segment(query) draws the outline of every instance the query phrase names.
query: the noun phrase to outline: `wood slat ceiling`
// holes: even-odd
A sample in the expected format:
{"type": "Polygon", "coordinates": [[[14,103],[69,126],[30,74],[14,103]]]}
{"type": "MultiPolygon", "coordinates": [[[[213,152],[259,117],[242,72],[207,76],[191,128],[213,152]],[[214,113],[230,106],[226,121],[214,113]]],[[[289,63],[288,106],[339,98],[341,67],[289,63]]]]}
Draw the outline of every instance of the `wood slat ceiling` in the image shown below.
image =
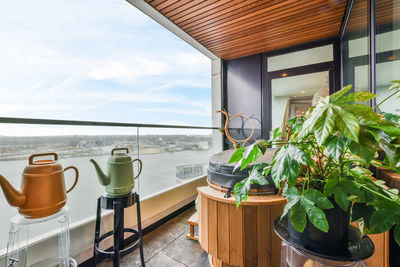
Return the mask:
{"type": "Polygon", "coordinates": [[[270,51],[295,45],[338,35],[345,10],[346,0],[248,0],[244,1],[236,0],[146,0],[150,5],[220,58],[225,59],[234,59],[258,53],[270,51]]]}

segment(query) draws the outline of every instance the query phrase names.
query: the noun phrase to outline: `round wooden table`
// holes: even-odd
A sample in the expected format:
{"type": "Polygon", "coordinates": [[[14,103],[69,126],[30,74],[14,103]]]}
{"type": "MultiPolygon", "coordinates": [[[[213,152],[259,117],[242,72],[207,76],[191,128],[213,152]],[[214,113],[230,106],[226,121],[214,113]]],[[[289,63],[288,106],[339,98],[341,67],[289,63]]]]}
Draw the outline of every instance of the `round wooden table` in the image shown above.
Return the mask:
{"type": "Polygon", "coordinates": [[[202,247],[211,257],[211,262],[214,267],[231,267],[236,266],[251,267],[264,266],[279,267],[280,263],[281,240],[275,233],[273,227],[273,223],[276,218],[281,215],[286,201],[283,197],[274,195],[254,196],[249,196],[247,202],[243,203],[237,209],[236,207],[234,195],[229,198],[224,198],[225,193],[217,191],[207,186],[198,188],[199,196],[199,241],[202,247]]]}

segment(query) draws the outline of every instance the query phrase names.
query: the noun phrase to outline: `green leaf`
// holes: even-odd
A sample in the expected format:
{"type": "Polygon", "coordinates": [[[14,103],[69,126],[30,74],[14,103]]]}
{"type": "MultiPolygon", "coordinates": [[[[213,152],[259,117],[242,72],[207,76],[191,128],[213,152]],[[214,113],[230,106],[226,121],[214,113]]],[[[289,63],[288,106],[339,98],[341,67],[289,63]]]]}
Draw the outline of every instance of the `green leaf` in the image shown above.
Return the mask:
{"type": "Polygon", "coordinates": [[[326,195],[330,196],[333,192],[333,190],[338,184],[338,179],[330,178],[332,179],[327,179],[325,184],[324,187],[324,191],[325,195],[326,195]]]}
{"type": "Polygon", "coordinates": [[[394,237],[396,242],[400,247],[400,226],[398,223],[394,229],[394,237]]]}
{"type": "Polygon", "coordinates": [[[253,144],[245,148],[244,152],[243,153],[243,159],[241,163],[241,170],[245,169],[249,164],[256,161],[258,157],[262,155],[262,152],[259,146],[255,143],[253,143],[253,144]]]}
{"type": "Polygon", "coordinates": [[[271,176],[275,184],[279,189],[280,185],[280,182],[287,179],[289,185],[294,186],[296,182],[300,169],[300,164],[307,164],[309,160],[305,152],[298,147],[294,145],[286,145],[281,148],[279,152],[275,156],[274,160],[274,164],[272,167],[271,172],[271,176]]]}
{"type": "Polygon", "coordinates": [[[367,105],[354,103],[355,104],[342,105],[341,107],[349,112],[353,113],[366,120],[367,121],[373,121],[377,122],[381,121],[381,119],[378,114],[374,112],[372,108],[368,106],[367,105]]]}
{"type": "Polygon", "coordinates": [[[338,102],[351,90],[352,86],[353,85],[348,85],[346,86],[337,92],[329,96],[330,102],[332,103],[336,103],[338,102]]]}
{"type": "Polygon", "coordinates": [[[377,126],[372,126],[372,127],[380,129],[390,136],[393,137],[400,137],[400,128],[393,126],[384,125],[381,125],[377,126]]]}
{"type": "Polygon", "coordinates": [[[383,233],[391,229],[395,224],[400,223],[400,215],[399,210],[395,211],[396,210],[381,209],[377,209],[372,215],[370,221],[370,228],[369,233],[372,234],[383,233]]]}
{"type": "Polygon", "coordinates": [[[314,203],[307,199],[303,197],[300,201],[302,205],[308,216],[309,221],[317,228],[322,231],[326,233],[329,231],[329,225],[326,218],[325,214],[322,209],[319,208],[314,206],[314,203]]]}
{"type": "Polygon", "coordinates": [[[352,208],[351,221],[353,222],[357,221],[361,219],[366,223],[366,227],[369,228],[369,222],[372,215],[375,211],[375,208],[371,206],[368,206],[364,203],[355,203],[352,208]]]}
{"type": "Polygon", "coordinates": [[[329,106],[329,98],[327,97],[322,99],[321,99],[317,106],[315,107],[310,116],[304,123],[302,129],[299,134],[299,138],[303,138],[314,130],[315,125],[328,108],[329,106]]]}
{"type": "Polygon", "coordinates": [[[323,209],[329,209],[334,207],[332,204],[325,195],[324,195],[319,191],[315,189],[308,189],[303,193],[303,197],[313,202],[319,207],[323,209]]]}
{"type": "Polygon", "coordinates": [[[330,136],[327,140],[327,142],[326,147],[328,152],[334,159],[338,160],[339,158],[343,153],[349,142],[349,140],[345,137],[342,135],[338,135],[340,136],[330,136]]]}
{"type": "Polygon", "coordinates": [[[351,102],[363,102],[368,101],[376,97],[378,95],[365,91],[358,91],[360,92],[356,92],[348,94],[340,98],[342,99],[338,100],[342,103],[351,102]]]}
{"type": "Polygon", "coordinates": [[[372,160],[375,154],[376,150],[376,142],[374,136],[372,135],[367,131],[362,128],[361,129],[359,136],[359,142],[356,142],[352,141],[349,146],[349,148],[351,152],[367,162],[368,163],[372,160]]]}
{"type": "Polygon", "coordinates": [[[334,106],[334,113],[336,120],[336,126],[341,133],[346,137],[356,142],[358,142],[359,130],[359,122],[356,116],[351,113],[350,113],[338,106],[334,106]]]}
{"type": "MultiPolygon", "coordinates": [[[[260,185],[264,185],[269,184],[268,180],[266,179],[264,175],[261,174],[259,168],[256,168],[259,166],[254,166],[251,170],[249,174],[249,177],[244,179],[241,181],[235,184],[234,189],[234,190],[236,205],[238,207],[242,201],[247,201],[249,192],[250,192],[251,184],[255,183],[260,185]]],[[[261,170],[263,169],[262,167],[261,170]]]]}
{"type": "Polygon", "coordinates": [[[237,162],[244,157],[243,156],[244,147],[239,147],[241,148],[236,149],[234,153],[232,155],[229,161],[229,163],[237,162]]]}
{"type": "Polygon", "coordinates": [[[325,111],[324,111],[316,122],[313,128],[314,128],[314,134],[317,142],[319,146],[321,146],[332,131],[335,123],[335,120],[332,109],[331,107],[327,107],[325,111]]]}
{"type": "Polygon", "coordinates": [[[301,202],[297,202],[291,209],[290,214],[290,220],[293,226],[297,231],[302,233],[303,232],[307,222],[306,221],[306,213],[303,207],[300,203],[301,202]]]}
{"type": "Polygon", "coordinates": [[[348,194],[344,187],[339,185],[332,189],[334,196],[335,202],[346,212],[349,206],[348,194]]]}
{"type": "Polygon", "coordinates": [[[283,212],[281,216],[282,219],[294,205],[300,201],[301,196],[298,191],[295,187],[288,187],[286,183],[285,188],[283,191],[283,195],[288,201],[288,202],[285,206],[283,212]]]}

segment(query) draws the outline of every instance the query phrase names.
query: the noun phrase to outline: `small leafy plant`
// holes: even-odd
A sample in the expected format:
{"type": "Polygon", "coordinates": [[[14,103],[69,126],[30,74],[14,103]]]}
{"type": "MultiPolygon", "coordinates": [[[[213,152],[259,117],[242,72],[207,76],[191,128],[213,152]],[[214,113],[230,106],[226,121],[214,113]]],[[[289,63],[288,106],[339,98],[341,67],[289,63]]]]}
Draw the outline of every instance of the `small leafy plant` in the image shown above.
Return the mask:
{"type": "MultiPolygon", "coordinates": [[[[371,165],[382,166],[398,171],[400,166],[400,129],[395,114],[378,114],[369,106],[361,103],[373,99],[377,95],[367,92],[359,92],[349,93],[351,86],[346,86],[341,90],[320,100],[317,106],[311,108],[305,117],[298,117],[285,122],[282,127],[271,132],[270,140],[259,140],[247,147],[238,147],[229,162],[237,162],[235,169],[239,168],[244,169],[266,151],[267,147],[273,145],[278,147],[271,164],[263,163],[255,165],[249,170],[249,177],[235,185],[234,190],[237,206],[247,199],[251,183],[268,184],[266,177],[269,173],[275,186],[283,192],[283,196],[288,200],[283,212],[282,217],[287,215],[290,209],[290,220],[296,230],[303,233],[308,219],[315,227],[324,232],[328,232],[329,226],[323,210],[333,208],[332,200],[344,211],[351,209],[351,221],[358,221],[362,234],[372,234],[385,232],[394,227],[396,241],[400,245],[400,199],[397,189],[388,189],[382,181],[374,179],[369,168],[371,165]],[[377,160],[378,151],[385,155],[383,160],[377,160]]],[[[396,80],[389,89],[395,91],[390,97],[400,93],[400,80],[396,80]]]]}

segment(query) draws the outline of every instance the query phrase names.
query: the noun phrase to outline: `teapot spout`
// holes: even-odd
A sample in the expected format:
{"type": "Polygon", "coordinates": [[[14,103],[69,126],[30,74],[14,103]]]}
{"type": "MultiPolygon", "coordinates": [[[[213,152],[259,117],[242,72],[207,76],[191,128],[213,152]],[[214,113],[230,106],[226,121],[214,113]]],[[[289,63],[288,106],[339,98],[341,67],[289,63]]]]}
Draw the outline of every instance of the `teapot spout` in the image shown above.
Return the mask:
{"type": "Polygon", "coordinates": [[[9,183],[7,179],[0,175],[0,185],[8,202],[11,206],[18,207],[22,206],[25,202],[26,196],[25,198],[25,194],[17,190],[9,183]]]}
{"type": "Polygon", "coordinates": [[[106,175],[104,173],[101,169],[97,162],[95,160],[91,159],[90,160],[90,161],[94,166],[95,167],[98,178],[101,185],[106,186],[110,183],[110,178],[106,175]]]}

